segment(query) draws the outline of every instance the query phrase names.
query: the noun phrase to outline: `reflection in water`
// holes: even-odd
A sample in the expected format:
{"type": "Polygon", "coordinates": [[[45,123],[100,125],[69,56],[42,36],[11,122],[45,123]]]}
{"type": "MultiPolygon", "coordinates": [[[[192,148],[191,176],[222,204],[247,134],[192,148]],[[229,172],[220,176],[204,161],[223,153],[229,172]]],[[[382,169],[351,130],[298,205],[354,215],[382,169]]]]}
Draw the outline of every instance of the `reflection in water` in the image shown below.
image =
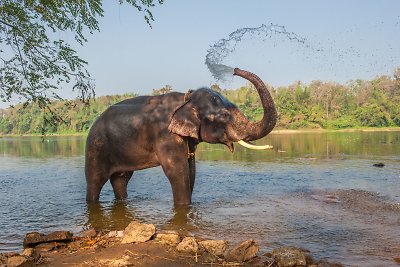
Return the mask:
{"type": "Polygon", "coordinates": [[[155,224],[158,229],[170,229],[207,238],[223,238],[233,243],[249,238],[257,239],[264,251],[283,245],[301,246],[310,249],[316,257],[327,257],[350,265],[363,266],[390,266],[399,249],[400,237],[397,233],[400,225],[400,214],[398,210],[400,199],[400,132],[354,132],[350,133],[316,133],[272,134],[256,143],[274,145],[274,151],[262,151],[246,150],[237,146],[233,155],[224,146],[201,144],[197,152],[197,175],[192,206],[174,209],[170,185],[160,167],[135,172],[128,186],[129,198],[125,201],[115,201],[111,185],[107,183],[102,192],[100,204],[87,205],[85,201],[84,154],[85,137],[50,137],[42,144],[40,137],[0,138],[0,226],[0,251],[19,250],[24,234],[31,231],[47,232],[58,230],[69,230],[79,233],[83,228],[92,227],[98,230],[122,230],[133,220],[155,224]],[[374,168],[373,163],[384,162],[384,168],[374,168]]]}
{"type": "Polygon", "coordinates": [[[178,230],[183,235],[187,235],[191,232],[195,232],[204,225],[195,206],[191,205],[186,207],[177,207],[173,208],[173,214],[172,218],[167,221],[163,227],[164,229],[169,230],[178,230]]]}
{"type": "MultiPolygon", "coordinates": [[[[101,203],[87,203],[87,223],[85,224],[85,228],[92,228],[98,231],[115,230],[121,230],[127,227],[129,223],[135,220],[142,221],[141,215],[135,216],[135,208],[126,201],[120,200],[114,200],[111,205],[104,205],[101,203]]],[[[195,231],[203,224],[195,207],[191,206],[185,207],[176,207],[172,208],[172,215],[169,219],[162,223],[161,227],[166,230],[177,230],[183,235],[187,235],[191,232],[195,231]]],[[[151,223],[157,223],[157,221],[151,223]]]]}
{"type": "Polygon", "coordinates": [[[107,209],[100,203],[87,203],[87,215],[88,221],[86,227],[94,229],[98,231],[105,230],[120,230],[125,228],[131,221],[135,219],[134,212],[129,209],[125,201],[114,200],[111,206],[107,209]]]}
{"type": "MultiPolygon", "coordinates": [[[[197,153],[197,160],[233,160],[253,162],[262,161],[267,161],[300,157],[309,157],[324,158],[352,156],[363,157],[400,155],[400,132],[371,132],[356,131],[352,132],[316,132],[294,133],[290,134],[275,132],[255,143],[261,145],[267,144],[275,146],[273,151],[257,151],[246,149],[238,145],[235,148],[235,153],[230,153],[225,146],[204,143],[200,144],[197,153]]],[[[0,140],[0,154],[22,157],[46,158],[59,157],[71,157],[84,155],[85,143],[86,136],[55,137],[49,136],[43,143],[41,137],[5,137],[0,140]]]]}

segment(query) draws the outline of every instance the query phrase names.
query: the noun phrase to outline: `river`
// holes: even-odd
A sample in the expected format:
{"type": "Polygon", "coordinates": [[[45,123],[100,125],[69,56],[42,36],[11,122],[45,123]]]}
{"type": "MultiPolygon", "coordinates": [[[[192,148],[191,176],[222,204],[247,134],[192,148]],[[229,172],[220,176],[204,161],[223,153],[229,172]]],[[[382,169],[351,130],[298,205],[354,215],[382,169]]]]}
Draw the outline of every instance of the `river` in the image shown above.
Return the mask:
{"type": "Polygon", "coordinates": [[[292,245],[309,249],[314,256],[340,262],[350,266],[397,266],[392,258],[400,256],[400,132],[389,131],[375,132],[322,132],[274,133],[261,140],[256,144],[272,144],[275,148],[271,151],[247,150],[236,145],[234,154],[221,145],[200,144],[197,153],[197,176],[193,196],[193,204],[188,209],[173,209],[171,188],[160,167],[135,172],[129,184],[127,201],[115,202],[111,186],[108,182],[103,189],[99,205],[87,206],[85,199],[84,157],[85,137],[73,136],[45,137],[44,143],[39,137],[0,137],[0,252],[21,250],[24,235],[30,231],[48,232],[56,230],[70,230],[76,233],[91,227],[101,230],[122,230],[133,219],[155,224],[158,229],[178,229],[201,237],[226,239],[232,244],[252,237],[260,243],[261,253],[283,245],[292,245]],[[385,163],[383,168],[374,167],[374,163],[385,163]]]}

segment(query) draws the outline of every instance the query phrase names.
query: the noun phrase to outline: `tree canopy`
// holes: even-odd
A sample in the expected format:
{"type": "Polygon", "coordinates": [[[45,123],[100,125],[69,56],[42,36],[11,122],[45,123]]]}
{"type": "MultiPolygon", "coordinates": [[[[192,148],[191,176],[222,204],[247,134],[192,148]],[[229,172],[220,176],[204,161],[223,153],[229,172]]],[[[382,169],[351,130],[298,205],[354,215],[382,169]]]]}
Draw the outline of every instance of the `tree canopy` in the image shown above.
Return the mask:
{"type": "MultiPolygon", "coordinates": [[[[85,101],[94,95],[94,82],[85,68],[87,63],[84,59],[80,58],[70,44],[58,37],[60,32],[67,32],[73,34],[75,41],[82,46],[87,41],[86,36],[100,30],[98,20],[103,15],[102,0],[73,0],[69,1],[53,0],[49,1],[41,0],[1,0],[0,5],[0,98],[4,103],[13,99],[37,103],[40,108],[49,108],[51,99],[60,99],[59,90],[69,84],[81,100],[85,101]]],[[[150,9],[157,3],[162,4],[164,0],[118,0],[119,4],[126,3],[132,6],[142,13],[146,22],[151,26],[153,16],[150,9]]]]}

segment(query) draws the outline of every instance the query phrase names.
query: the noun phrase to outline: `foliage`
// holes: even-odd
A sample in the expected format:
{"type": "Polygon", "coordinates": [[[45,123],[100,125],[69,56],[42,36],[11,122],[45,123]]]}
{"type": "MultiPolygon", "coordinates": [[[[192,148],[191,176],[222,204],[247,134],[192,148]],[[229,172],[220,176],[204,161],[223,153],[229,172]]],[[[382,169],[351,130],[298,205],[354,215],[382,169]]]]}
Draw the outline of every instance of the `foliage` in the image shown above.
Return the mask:
{"type": "MultiPolygon", "coordinates": [[[[79,57],[69,44],[58,37],[63,36],[62,31],[73,35],[76,42],[81,45],[88,40],[85,36],[99,30],[98,18],[103,15],[102,0],[61,1],[57,0],[50,1],[36,0],[1,0],[0,7],[0,99],[5,102],[13,98],[29,102],[34,102],[42,109],[47,109],[48,115],[55,115],[54,111],[49,108],[50,100],[61,100],[58,92],[59,88],[64,88],[68,83],[73,83],[72,88],[78,93],[78,97],[84,102],[94,94],[94,86],[89,74],[85,67],[87,62],[79,57]]],[[[119,0],[119,5],[125,2],[144,13],[144,18],[149,25],[153,18],[150,8],[154,6],[156,2],[162,4],[164,0],[119,0]]],[[[47,118],[54,120],[54,116],[47,118]]]]}
{"type": "MultiPolygon", "coordinates": [[[[275,89],[268,85],[276,104],[278,115],[277,128],[295,129],[308,128],[342,129],[360,127],[379,127],[400,126],[400,75],[391,77],[382,76],[370,81],[359,80],[350,82],[345,85],[329,82],[314,81],[307,85],[297,82],[292,85],[275,89]]],[[[37,103],[27,105],[24,110],[22,105],[0,111],[0,134],[58,133],[66,133],[87,132],[94,120],[110,105],[126,98],[137,96],[133,94],[125,94],[127,95],[102,96],[85,103],[77,100],[73,101],[55,101],[51,103],[50,108],[58,113],[62,119],[53,125],[42,123],[49,119],[48,114],[42,110],[37,103]]],[[[263,115],[263,111],[258,94],[253,85],[248,84],[237,89],[221,89],[217,84],[211,87],[224,95],[232,102],[236,104],[251,120],[259,120],[263,115]]],[[[168,85],[160,89],[153,89],[153,95],[157,95],[170,92],[172,88],[168,85]]]]}
{"type": "Polygon", "coordinates": [[[109,106],[124,99],[138,96],[135,94],[123,94],[125,95],[102,96],[95,99],[90,99],[87,104],[79,100],[71,101],[55,101],[50,104],[50,108],[56,111],[63,120],[52,124],[44,124],[43,122],[48,119],[48,114],[41,109],[37,103],[32,103],[24,107],[21,104],[3,111],[0,110],[0,114],[3,113],[2,117],[0,117],[0,133],[7,134],[31,134],[54,133],[76,133],[88,131],[95,119],[109,106]]]}
{"type": "Polygon", "coordinates": [[[172,87],[171,85],[167,85],[159,89],[154,89],[153,88],[152,93],[153,97],[155,95],[160,95],[172,92],[172,87]]]}

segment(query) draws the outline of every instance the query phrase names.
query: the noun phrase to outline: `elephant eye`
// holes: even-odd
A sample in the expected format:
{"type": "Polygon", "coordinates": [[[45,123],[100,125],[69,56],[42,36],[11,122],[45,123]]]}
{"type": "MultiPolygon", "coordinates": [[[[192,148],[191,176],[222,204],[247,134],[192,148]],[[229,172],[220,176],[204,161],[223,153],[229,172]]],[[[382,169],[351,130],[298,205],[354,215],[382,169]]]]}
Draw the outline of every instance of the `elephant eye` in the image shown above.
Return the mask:
{"type": "Polygon", "coordinates": [[[230,114],[228,112],[224,111],[220,113],[219,116],[220,120],[225,123],[229,121],[230,117],[230,114]]]}

